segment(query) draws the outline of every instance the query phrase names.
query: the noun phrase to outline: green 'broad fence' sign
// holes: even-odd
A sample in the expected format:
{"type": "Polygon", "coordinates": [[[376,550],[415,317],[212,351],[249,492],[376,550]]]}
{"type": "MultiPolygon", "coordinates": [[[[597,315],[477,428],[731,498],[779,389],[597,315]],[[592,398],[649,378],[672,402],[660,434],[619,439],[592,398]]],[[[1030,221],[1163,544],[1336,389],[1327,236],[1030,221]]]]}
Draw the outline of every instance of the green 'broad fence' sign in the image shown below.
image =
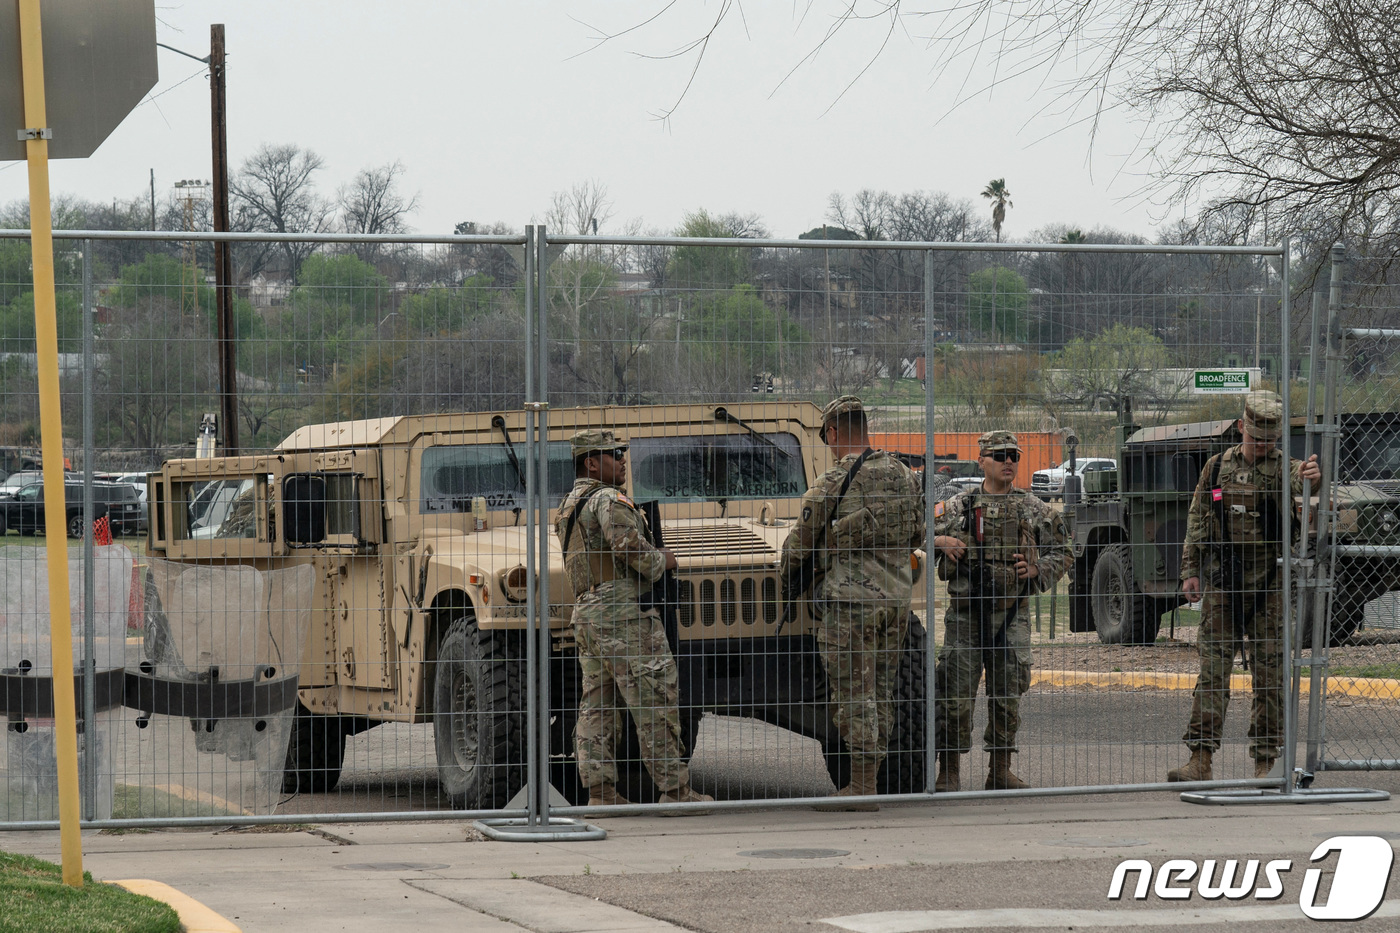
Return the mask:
{"type": "Polygon", "coordinates": [[[1243,394],[1250,391],[1250,370],[1195,370],[1194,375],[1194,389],[1196,393],[1207,394],[1243,394]]]}

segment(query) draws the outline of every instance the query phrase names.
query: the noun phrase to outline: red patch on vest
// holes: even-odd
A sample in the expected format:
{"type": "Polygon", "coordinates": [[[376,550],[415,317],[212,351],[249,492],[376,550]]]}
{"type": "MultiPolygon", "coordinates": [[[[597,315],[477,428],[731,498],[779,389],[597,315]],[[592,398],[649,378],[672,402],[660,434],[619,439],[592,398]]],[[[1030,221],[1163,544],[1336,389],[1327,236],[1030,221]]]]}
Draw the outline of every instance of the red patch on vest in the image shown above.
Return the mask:
{"type": "Polygon", "coordinates": [[[1212,491],[1212,501],[1218,502],[1222,501],[1223,495],[1223,490],[1218,488],[1213,490],[1212,491]]]}

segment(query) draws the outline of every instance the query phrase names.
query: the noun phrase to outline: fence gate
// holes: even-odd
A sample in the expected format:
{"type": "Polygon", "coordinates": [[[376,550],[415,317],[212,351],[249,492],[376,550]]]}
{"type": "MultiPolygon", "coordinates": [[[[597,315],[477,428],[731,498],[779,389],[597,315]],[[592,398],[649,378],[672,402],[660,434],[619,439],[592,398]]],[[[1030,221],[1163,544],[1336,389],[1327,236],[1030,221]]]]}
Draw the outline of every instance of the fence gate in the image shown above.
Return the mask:
{"type": "Polygon", "coordinates": [[[1356,267],[1348,283],[1343,247],[1333,246],[1330,289],[1325,313],[1319,313],[1320,300],[1315,300],[1310,359],[1325,359],[1321,398],[1314,383],[1309,385],[1306,434],[1295,437],[1294,457],[1319,453],[1325,481],[1319,500],[1315,587],[1305,587],[1299,611],[1298,646],[1308,659],[1307,754],[1300,764],[1299,785],[1307,787],[1317,772],[1400,770],[1397,706],[1400,695],[1400,414],[1392,365],[1400,346],[1400,321],[1394,308],[1395,286],[1362,282],[1365,267],[1356,267]]]}

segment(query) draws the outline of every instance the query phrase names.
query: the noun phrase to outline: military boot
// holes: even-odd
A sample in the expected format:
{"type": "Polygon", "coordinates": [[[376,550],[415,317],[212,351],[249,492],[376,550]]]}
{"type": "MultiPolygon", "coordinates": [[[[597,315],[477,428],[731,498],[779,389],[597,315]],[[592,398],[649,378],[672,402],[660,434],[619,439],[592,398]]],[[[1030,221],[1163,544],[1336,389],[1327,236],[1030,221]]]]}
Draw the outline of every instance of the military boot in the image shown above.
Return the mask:
{"type": "Polygon", "coordinates": [[[609,782],[588,788],[589,799],[587,805],[591,807],[622,805],[631,803],[618,793],[614,784],[609,782]]]}
{"type": "Polygon", "coordinates": [[[1211,765],[1212,761],[1212,750],[1205,748],[1194,748],[1192,752],[1190,759],[1185,766],[1169,770],[1167,776],[1168,782],[1205,781],[1212,779],[1211,765]]]}
{"type": "Polygon", "coordinates": [[[1259,758],[1255,760],[1255,767],[1254,778],[1259,779],[1268,778],[1277,760],[1273,758],[1259,758]]]}
{"type": "Polygon", "coordinates": [[[934,788],[935,792],[947,792],[960,790],[960,764],[961,754],[953,751],[945,751],[938,754],[938,773],[934,788]]]}
{"type": "MultiPolygon", "coordinates": [[[[833,798],[858,798],[877,794],[876,781],[879,765],[867,764],[865,765],[853,765],[850,783],[838,791],[833,798]]],[[[847,799],[838,801],[834,799],[829,803],[816,804],[813,809],[829,812],[844,811],[874,812],[879,810],[879,804],[872,800],[847,799]]]]}
{"type": "Polygon", "coordinates": [[[1022,780],[1010,770],[1011,752],[1007,751],[993,751],[990,756],[989,769],[984,788],[988,790],[999,789],[1024,789],[1032,786],[1022,780]]]}
{"type": "MultiPolygon", "coordinates": [[[[683,784],[674,790],[663,793],[659,799],[660,803],[699,803],[714,802],[713,797],[696,791],[687,784],[683,784]]],[[[673,817],[709,815],[713,810],[697,808],[680,811],[666,811],[661,815],[673,817]]]]}

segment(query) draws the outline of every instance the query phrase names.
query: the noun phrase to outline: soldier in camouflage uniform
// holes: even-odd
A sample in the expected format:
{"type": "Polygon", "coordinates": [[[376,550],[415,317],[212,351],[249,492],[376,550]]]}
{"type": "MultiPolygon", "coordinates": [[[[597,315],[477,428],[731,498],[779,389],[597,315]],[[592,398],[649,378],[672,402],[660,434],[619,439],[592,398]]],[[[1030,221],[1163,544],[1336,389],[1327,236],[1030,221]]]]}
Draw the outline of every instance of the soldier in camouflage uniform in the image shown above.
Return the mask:
{"type": "Polygon", "coordinates": [[[665,803],[712,801],[690,788],[678,713],[678,672],[657,610],[640,608],[640,592],[678,564],[670,550],[654,548],[645,517],[624,492],[626,444],[611,431],[594,429],[577,432],[571,441],[577,481],[557,512],[555,528],[575,599],[572,621],[582,672],[582,689],[574,741],[580,780],[588,788],[590,807],[629,803],[616,790],[617,773],[614,751],[625,708],[632,713],[646,766],[665,803]]]}
{"type": "MultiPolygon", "coordinates": [[[[1182,591],[1191,602],[1205,598],[1197,637],[1201,668],[1195,688],[1191,718],[1183,740],[1192,751],[1188,764],[1168,771],[1169,782],[1211,780],[1212,753],[1217,750],[1229,700],[1229,683],[1236,651],[1247,647],[1253,688],[1249,754],[1255,761],[1255,778],[1268,777],[1282,743],[1284,688],[1282,681],[1282,597],[1278,561],[1283,549],[1284,506],[1279,504],[1284,461],[1278,442],[1283,435],[1282,400],[1275,392],[1250,392],[1239,425],[1244,441],[1209,460],[1203,469],[1189,511],[1181,569],[1182,591]],[[1228,560],[1232,548],[1239,561],[1228,560]]],[[[1306,482],[1321,478],[1315,455],[1305,462],[1289,459],[1289,514],[1297,497],[1303,496],[1306,482]]]]}
{"type": "Polygon", "coordinates": [[[980,436],[978,462],[985,476],[980,488],[968,489],[934,507],[934,542],[940,578],[947,580],[950,606],[945,615],[945,638],[936,669],[936,733],[942,737],[935,791],[954,791],[960,789],[960,757],[971,749],[972,714],[978,685],[985,669],[989,716],[983,743],[991,758],[985,789],[1024,788],[1030,786],[1009,770],[1019,723],[1019,697],[1030,687],[1031,659],[1028,594],[1049,589],[1073,562],[1063,515],[1014,484],[1021,453],[1016,436],[1007,430],[993,430],[980,436]]]}
{"type": "MultiPolygon", "coordinates": [[[[852,780],[836,794],[844,798],[874,794],[894,719],[893,692],[909,621],[913,579],[912,554],[925,535],[923,499],[919,483],[909,468],[888,452],[870,450],[864,409],[856,396],[841,396],[823,410],[823,438],[837,456],[837,465],[821,476],[803,498],[800,520],[784,542],[781,558],[782,579],[789,579],[793,569],[815,552],[821,578],[812,602],[822,615],[816,637],[825,671],[833,720],[851,754],[852,780]],[[843,498],[839,491],[849,475],[851,481],[843,498]]],[[[878,810],[878,803],[841,801],[818,809],[878,810]]]]}

